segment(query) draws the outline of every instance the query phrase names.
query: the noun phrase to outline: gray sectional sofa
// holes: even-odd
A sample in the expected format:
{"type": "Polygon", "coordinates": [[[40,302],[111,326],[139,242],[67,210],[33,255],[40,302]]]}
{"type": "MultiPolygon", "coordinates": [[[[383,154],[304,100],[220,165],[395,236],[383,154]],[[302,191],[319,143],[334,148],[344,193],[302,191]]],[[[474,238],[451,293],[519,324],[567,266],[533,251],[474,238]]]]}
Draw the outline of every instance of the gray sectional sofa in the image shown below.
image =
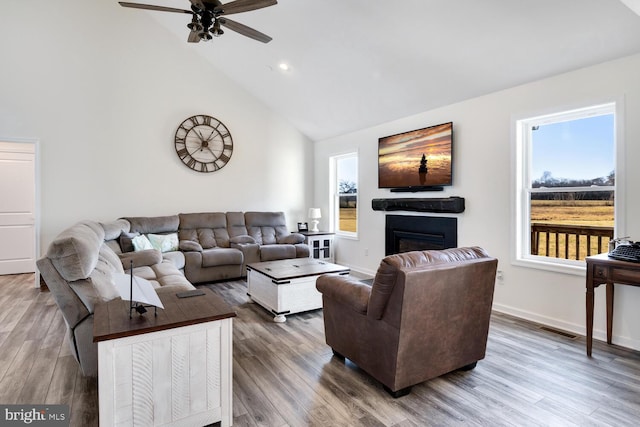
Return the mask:
{"type": "Polygon", "coordinates": [[[129,272],[130,267],[135,275],[151,281],[158,294],[193,289],[193,285],[243,277],[246,273],[246,263],[310,256],[302,235],[288,232],[283,212],[216,212],[212,213],[191,213],[157,217],[126,217],[107,223],[84,220],[61,232],[49,246],[46,253],[37,263],[40,274],[50,290],[65,319],[73,352],[85,375],[97,376],[97,346],[93,342],[93,313],[95,304],[118,297],[113,280],[113,274],[129,272]],[[151,249],[144,246],[152,241],[156,244],[151,249]]]}

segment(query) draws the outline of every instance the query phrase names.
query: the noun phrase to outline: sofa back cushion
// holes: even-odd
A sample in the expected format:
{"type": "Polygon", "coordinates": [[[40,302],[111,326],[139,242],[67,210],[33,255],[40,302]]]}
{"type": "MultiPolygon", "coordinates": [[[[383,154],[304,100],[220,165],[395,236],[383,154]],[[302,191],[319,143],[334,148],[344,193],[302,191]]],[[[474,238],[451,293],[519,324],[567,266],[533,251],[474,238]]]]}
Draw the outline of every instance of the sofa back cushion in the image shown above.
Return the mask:
{"type": "Polygon", "coordinates": [[[49,246],[46,255],[51,261],[62,277],[68,281],[73,281],[87,278],[94,269],[98,261],[100,249],[104,241],[105,231],[99,223],[91,221],[85,221],[76,224],[60,233],[49,246]]]}
{"type": "Polygon", "coordinates": [[[227,222],[227,227],[229,234],[230,238],[241,236],[248,236],[249,234],[246,227],[244,213],[242,212],[226,212],[227,222]]]}
{"type": "Polygon", "coordinates": [[[283,238],[290,234],[286,224],[284,212],[245,212],[245,222],[249,235],[254,238],[256,242],[262,245],[273,244],[279,243],[279,239],[283,238]]]}
{"type": "Polygon", "coordinates": [[[229,248],[229,234],[227,228],[226,213],[190,213],[188,214],[179,214],[179,240],[189,240],[199,243],[203,249],[207,249],[215,247],[229,248]]]}
{"type": "Polygon", "coordinates": [[[177,232],[179,227],[179,215],[172,215],[170,216],[148,217],[128,217],[122,218],[130,222],[130,232],[134,233],[147,234],[152,233],[159,234],[177,232]]]}
{"type": "Polygon", "coordinates": [[[70,282],[69,285],[91,313],[94,312],[95,303],[111,300],[120,296],[116,288],[113,275],[115,273],[124,273],[122,264],[119,258],[108,245],[103,244],[99,250],[98,257],[95,267],[86,278],[70,282]]]}

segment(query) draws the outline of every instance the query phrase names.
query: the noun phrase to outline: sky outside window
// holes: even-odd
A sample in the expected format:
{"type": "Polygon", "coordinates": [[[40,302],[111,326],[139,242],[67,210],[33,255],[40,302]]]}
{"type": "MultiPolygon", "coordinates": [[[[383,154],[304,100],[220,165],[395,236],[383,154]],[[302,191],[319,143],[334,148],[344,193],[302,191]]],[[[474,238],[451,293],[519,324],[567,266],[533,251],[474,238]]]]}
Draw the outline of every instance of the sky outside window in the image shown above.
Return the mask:
{"type": "Polygon", "coordinates": [[[615,169],[614,148],[614,114],[603,115],[556,123],[540,125],[538,129],[533,131],[532,156],[532,180],[540,179],[545,172],[551,172],[552,178],[571,180],[584,180],[607,176],[615,169]]]}

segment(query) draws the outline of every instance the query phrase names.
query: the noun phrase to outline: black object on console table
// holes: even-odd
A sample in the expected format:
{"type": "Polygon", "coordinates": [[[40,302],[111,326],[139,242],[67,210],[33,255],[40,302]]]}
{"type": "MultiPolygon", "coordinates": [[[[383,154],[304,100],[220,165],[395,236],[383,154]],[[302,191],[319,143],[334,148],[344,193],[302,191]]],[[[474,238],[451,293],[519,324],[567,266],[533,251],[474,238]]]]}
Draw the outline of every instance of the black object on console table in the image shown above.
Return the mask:
{"type": "Polygon", "coordinates": [[[460,213],[465,211],[465,199],[461,197],[454,197],[445,198],[404,198],[372,199],[372,209],[378,211],[412,211],[421,212],[444,213],[460,213]]]}

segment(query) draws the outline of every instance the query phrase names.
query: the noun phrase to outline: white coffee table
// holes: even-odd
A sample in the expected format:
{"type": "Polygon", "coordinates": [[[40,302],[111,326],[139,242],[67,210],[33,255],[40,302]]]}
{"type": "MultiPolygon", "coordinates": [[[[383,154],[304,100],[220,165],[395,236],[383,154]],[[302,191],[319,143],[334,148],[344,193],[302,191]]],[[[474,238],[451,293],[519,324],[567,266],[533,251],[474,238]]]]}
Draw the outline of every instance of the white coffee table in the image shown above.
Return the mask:
{"type": "Polygon", "coordinates": [[[248,294],[250,301],[254,301],[273,313],[275,316],[273,320],[279,323],[286,321],[286,315],[322,308],[322,296],[315,288],[316,280],[320,275],[329,274],[347,275],[351,270],[347,267],[311,258],[297,258],[293,259],[271,261],[248,264],[247,268],[248,294]]]}

